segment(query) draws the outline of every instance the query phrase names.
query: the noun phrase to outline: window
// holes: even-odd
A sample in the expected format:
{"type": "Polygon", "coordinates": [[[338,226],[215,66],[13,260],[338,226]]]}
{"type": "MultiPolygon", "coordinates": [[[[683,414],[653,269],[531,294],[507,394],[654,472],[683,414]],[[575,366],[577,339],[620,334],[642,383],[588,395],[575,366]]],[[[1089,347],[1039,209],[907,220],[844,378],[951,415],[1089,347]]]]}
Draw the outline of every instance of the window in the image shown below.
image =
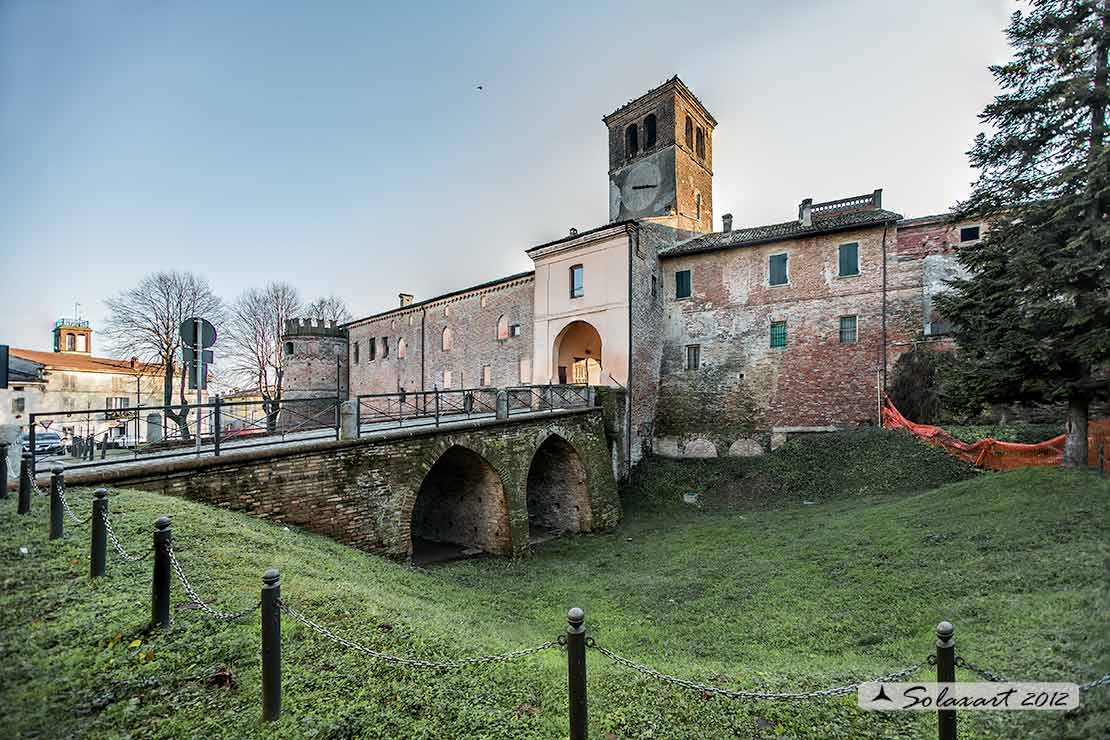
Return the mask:
{"type": "Polygon", "coordinates": [[[501,315],[497,322],[496,336],[498,340],[506,339],[510,336],[508,320],[505,315],[501,315]]]}
{"type": "Polygon", "coordinates": [[[446,352],[451,350],[453,345],[453,335],[451,330],[449,327],[445,327],[442,332],[441,345],[442,351],[446,352]]]}
{"type": "Polygon", "coordinates": [[[18,398],[13,398],[11,401],[12,414],[21,414],[25,413],[26,403],[26,399],[22,397],[18,398]]]}
{"type": "Polygon", "coordinates": [[[980,237],[980,226],[970,226],[960,228],[960,242],[978,241],[980,237]]]}
{"type": "Polygon", "coordinates": [[[575,265],[570,268],[570,298],[576,298],[583,297],[584,293],[584,274],[583,265],[575,265]]]}
{"type": "Polygon", "coordinates": [[[509,329],[509,333],[511,337],[518,337],[522,335],[522,325],[518,323],[510,325],[509,329]]]}
{"type": "Polygon", "coordinates": [[[368,361],[374,361],[376,358],[376,339],[372,337],[368,339],[368,361]]]}
{"type": "Polygon", "coordinates": [[[783,348],[787,346],[787,321],[772,321],[770,327],[770,348],[783,348]]]}
{"type": "Polygon", "coordinates": [[[701,220],[702,204],[702,197],[700,192],[695,192],[695,217],[697,220],[701,220]]]}
{"type": "Polygon", "coordinates": [[[769,256],[769,285],[774,286],[788,284],[788,254],[777,254],[769,256]]]}
{"type": "Polygon", "coordinates": [[[531,383],[531,373],[530,358],[526,357],[520,357],[519,362],[519,381],[522,385],[531,383]]]}
{"type": "Polygon", "coordinates": [[[692,120],[690,116],[686,116],[685,121],[685,128],[684,135],[686,146],[691,149],[694,147],[693,132],[694,129],[692,120]]]}
{"type": "Polygon", "coordinates": [[[856,276],[860,274],[859,265],[859,246],[857,242],[844,244],[839,246],[838,251],[838,273],[840,277],[851,276],[856,276]]]}
{"type": "Polygon", "coordinates": [[[442,388],[450,388],[452,384],[452,371],[449,369],[444,369],[442,372],[442,388]]]}
{"type": "Polygon", "coordinates": [[[481,369],[480,386],[485,387],[492,385],[492,369],[490,365],[484,365],[481,369]]]}
{"type": "Polygon", "coordinates": [[[675,273],[675,299],[681,299],[690,297],[692,293],[691,270],[683,270],[675,273]]]}
{"type": "Polygon", "coordinates": [[[480,296],[480,306],[483,307],[483,308],[487,306],[488,300],[488,296],[484,294],[480,296]]]}
{"type": "Polygon", "coordinates": [[[360,356],[359,343],[356,341],[353,346],[353,364],[359,364],[360,360],[360,356]]]}
{"type": "Polygon", "coordinates": [[[839,320],[839,338],[840,344],[854,344],[857,340],[857,316],[853,315],[849,316],[842,316],[839,320]]]}
{"type": "Polygon", "coordinates": [[[704,159],[705,157],[705,135],[703,127],[698,127],[696,134],[696,153],[698,157],[704,159]]]}
{"type": "Polygon", "coordinates": [[[294,343],[290,341],[285,342],[284,346],[285,356],[292,356],[294,353],[294,343]]]}
{"type": "Polygon", "coordinates": [[[700,366],[700,345],[688,345],[686,348],[686,370],[697,370],[700,366]]]}
{"type": "Polygon", "coordinates": [[[384,359],[389,357],[389,348],[388,337],[382,337],[381,340],[382,358],[384,359]]]}
{"type": "Polygon", "coordinates": [[[657,120],[655,114],[650,114],[644,119],[645,137],[644,148],[646,149],[655,146],[657,137],[657,120]]]}
{"type": "Polygon", "coordinates": [[[625,136],[626,158],[635,157],[638,152],[638,132],[636,124],[631,124],[626,128],[625,136]]]}
{"type": "Polygon", "coordinates": [[[66,334],[66,351],[75,351],[76,336],[72,334],[66,334]]]}
{"type": "Polygon", "coordinates": [[[450,315],[450,305],[445,305],[443,309],[443,316],[445,317],[449,317],[450,315]]]}
{"type": "Polygon", "coordinates": [[[407,354],[407,344],[405,338],[398,338],[397,343],[397,355],[398,359],[405,359],[407,354]]]}
{"type": "Polygon", "coordinates": [[[654,274],[652,274],[651,279],[651,294],[652,298],[656,298],[658,293],[657,282],[657,276],[654,274]]]}

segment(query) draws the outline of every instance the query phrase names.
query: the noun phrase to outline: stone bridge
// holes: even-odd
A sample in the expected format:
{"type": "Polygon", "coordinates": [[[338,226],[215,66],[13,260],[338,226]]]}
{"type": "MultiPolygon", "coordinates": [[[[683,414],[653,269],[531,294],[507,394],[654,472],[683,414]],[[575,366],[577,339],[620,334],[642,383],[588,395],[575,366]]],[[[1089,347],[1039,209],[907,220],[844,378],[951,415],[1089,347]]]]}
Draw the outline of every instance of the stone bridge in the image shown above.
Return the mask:
{"type": "Polygon", "coordinates": [[[563,533],[598,531],[612,527],[620,520],[621,511],[602,409],[596,407],[554,412],[536,417],[454,424],[447,428],[402,429],[375,438],[312,442],[291,447],[261,448],[226,456],[160,461],[138,467],[81,470],[66,474],[68,487],[102,485],[141,489],[187,498],[304,528],[367,551],[422,561],[480,552],[524,557],[533,543],[563,533]]]}

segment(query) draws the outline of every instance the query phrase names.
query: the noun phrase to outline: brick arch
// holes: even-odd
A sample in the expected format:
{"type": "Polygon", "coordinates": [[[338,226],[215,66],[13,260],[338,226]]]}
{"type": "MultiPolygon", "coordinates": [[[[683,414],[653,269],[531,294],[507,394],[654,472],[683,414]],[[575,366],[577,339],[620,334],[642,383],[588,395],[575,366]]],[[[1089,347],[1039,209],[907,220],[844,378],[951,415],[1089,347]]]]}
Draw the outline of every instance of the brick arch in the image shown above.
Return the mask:
{"type": "Polygon", "coordinates": [[[590,531],[592,527],[592,513],[589,469],[582,454],[572,440],[574,436],[557,427],[540,433],[530,455],[525,480],[525,496],[530,530],[540,530],[568,532],[590,531]]]}
{"type": "Polygon", "coordinates": [[[514,539],[510,521],[510,487],[503,478],[491,457],[496,457],[477,440],[450,437],[437,442],[431,451],[417,463],[415,486],[408,491],[401,509],[402,522],[406,524],[408,553],[415,559],[421,559],[433,552],[446,553],[455,548],[459,552],[477,550],[499,555],[514,554],[514,539]]]}

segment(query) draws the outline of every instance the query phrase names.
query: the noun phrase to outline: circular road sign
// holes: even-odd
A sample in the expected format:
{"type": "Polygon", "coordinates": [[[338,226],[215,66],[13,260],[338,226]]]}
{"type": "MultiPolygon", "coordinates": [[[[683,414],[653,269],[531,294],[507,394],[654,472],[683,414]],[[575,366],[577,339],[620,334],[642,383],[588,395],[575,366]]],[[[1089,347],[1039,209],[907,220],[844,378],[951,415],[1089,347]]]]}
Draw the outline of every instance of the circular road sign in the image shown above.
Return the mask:
{"type": "Polygon", "coordinates": [[[216,342],[217,335],[215,327],[208,321],[204,319],[195,317],[191,317],[182,322],[180,326],[180,335],[184,343],[187,347],[198,348],[196,333],[198,321],[199,322],[201,331],[200,344],[200,349],[205,349],[213,346],[216,342]]]}

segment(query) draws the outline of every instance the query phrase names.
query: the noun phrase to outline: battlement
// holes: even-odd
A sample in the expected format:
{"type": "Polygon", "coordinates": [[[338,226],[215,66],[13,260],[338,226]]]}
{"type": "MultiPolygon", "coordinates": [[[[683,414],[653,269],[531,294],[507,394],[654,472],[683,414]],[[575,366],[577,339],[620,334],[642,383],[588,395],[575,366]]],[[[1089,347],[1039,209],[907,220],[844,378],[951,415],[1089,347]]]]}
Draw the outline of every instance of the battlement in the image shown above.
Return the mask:
{"type": "Polygon", "coordinates": [[[347,327],[338,325],[334,320],[295,318],[285,320],[284,336],[305,336],[346,338],[348,334],[347,327]]]}

